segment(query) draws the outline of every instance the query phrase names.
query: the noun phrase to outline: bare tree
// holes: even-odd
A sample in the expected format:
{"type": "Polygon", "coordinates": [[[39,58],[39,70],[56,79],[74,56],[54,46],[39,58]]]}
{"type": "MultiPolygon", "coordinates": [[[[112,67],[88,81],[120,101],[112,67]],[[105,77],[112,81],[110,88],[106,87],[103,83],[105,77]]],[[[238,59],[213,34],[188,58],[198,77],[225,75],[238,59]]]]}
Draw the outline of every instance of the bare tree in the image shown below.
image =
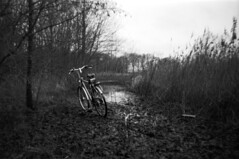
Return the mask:
{"type": "MultiPolygon", "coordinates": [[[[114,32],[107,28],[110,12],[114,12],[114,7],[110,8],[107,1],[77,0],[74,1],[54,0],[43,1],[39,0],[24,0],[20,1],[4,0],[4,6],[0,11],[0,24],[4,24],[0,28],[7,29],[7,33],[1,30],[0,33],[4,35],[0,37],[0,48],[5,46],[0,57],[0,68],[2,69],[3,64],[6,63],[7,59],[14,59],[15,55],[19,55],[23,58],[22,53],[26,53],[26,68],[21,72],[26,72],[26,106],[31,109],[34,109],[32,96],[32,88],[33,78],[37,73],[49,71],[53,68],[56,73],[54,67],[59,66],[65,69],[66,65],[73,65],[72,61],[75,59],[77,65],[81,63],[87,63],[94,57],[100,58],[100,56],[96,56],[96,54],[108,53],[110,49],[116,49],[116,40],[113,39],[114,32]]],[[[22,66],[25,66],[25,63],[21,62],[22,66]]]]}
{"type": "Polygon", "coordinates": [[[27,68],[26,86],[26,104],[28,108],[33,109],[32,92],[32,74],[31,76],[32,68],[32,57],[34,42],[34,33],[33,35],[34,27],[34,16],[33,18],[34,12],[34,5],[32,0],[28,0],[29,13],[28,20],[28,45],[27,68]]]}

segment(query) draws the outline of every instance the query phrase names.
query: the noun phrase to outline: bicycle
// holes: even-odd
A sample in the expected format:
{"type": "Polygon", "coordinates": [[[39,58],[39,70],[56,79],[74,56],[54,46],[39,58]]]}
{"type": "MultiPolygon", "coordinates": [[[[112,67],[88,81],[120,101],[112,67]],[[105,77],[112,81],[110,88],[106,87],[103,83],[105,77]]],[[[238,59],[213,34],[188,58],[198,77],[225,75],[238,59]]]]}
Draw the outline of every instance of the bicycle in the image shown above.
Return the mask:
{"type": "Polygon", "coordinates": [[[91,111],[92,111],[92,105],[94,106],[97,113],[101,116],[106,117],[107,115],[107,104],[105,98],[103,94],[103,90],[100,84],[100,82],[97,82],[94,73],[90,74],[87,74],[87,80],[86,80],[80,75],[82,74],[84,69],[91,69],[92,67],[93,66],[84,65],[84,66],[77,69],[74,68],[70,69],[69,74],[73,73],[71,72],[76,72],[78,76],[78,80],[79,84],[77,90],[77,95],[79,102],[80,106],[84,109],[82,110],[91,111]],[[88,89],[85,84],[86,83],[87,83],[89,87],[88,89]]]}

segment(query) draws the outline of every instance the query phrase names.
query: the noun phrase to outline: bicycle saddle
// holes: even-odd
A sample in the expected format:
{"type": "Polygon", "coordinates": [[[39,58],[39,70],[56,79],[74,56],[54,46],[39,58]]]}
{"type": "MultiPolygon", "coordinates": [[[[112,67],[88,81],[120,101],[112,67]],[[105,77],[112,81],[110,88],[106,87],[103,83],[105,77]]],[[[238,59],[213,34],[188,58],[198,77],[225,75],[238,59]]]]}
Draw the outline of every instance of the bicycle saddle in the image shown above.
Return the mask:
{"type": "Polygon", "coordinates": [[[95,74],[93,72],[92,74],[88,74],[87,77],[88,78],[90,79],[95,77],[95,74]]]}

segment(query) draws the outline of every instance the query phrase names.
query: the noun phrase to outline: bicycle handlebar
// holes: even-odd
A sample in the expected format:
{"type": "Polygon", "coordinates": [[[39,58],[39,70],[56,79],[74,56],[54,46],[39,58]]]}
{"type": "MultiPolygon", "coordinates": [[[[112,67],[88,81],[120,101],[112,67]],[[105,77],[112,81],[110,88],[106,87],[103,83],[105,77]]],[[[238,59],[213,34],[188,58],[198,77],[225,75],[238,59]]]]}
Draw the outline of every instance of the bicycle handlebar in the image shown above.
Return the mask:
{"type": "Polygon", "coordinates": [[[70,74],[75,71],[79,71],[81,74],[83,69],[87,69],[90,68],[90,69],[94,67],[91,65],[85,65],[77,69],[74,68],[70,69],[69,74],[70,74]]]}

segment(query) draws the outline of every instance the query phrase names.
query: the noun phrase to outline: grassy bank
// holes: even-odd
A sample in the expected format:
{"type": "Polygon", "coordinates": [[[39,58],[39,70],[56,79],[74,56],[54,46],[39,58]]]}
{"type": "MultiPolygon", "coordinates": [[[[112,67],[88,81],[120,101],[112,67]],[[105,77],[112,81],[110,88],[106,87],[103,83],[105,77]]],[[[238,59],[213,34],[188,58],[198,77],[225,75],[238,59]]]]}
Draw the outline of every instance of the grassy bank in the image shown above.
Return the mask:
{"type": "Polygon", "coordinates": [[[147,73],[143,73],[143,78],[139,84],[134,89],[137,93],[143,96],[147,99],[152,99],[158,103],[158,110],[163,105],[171,103],[171,105],[177,105],[180,114],[187,113],[222,122],[237,122],[239,114],[239,90],[239,49],[238,40],[227,42],[225,39],[216,37],[207,32],[197,40],[188,52],[185,51],[183,56],[162,59],[155,61],[148,68],[147,73]]]}

